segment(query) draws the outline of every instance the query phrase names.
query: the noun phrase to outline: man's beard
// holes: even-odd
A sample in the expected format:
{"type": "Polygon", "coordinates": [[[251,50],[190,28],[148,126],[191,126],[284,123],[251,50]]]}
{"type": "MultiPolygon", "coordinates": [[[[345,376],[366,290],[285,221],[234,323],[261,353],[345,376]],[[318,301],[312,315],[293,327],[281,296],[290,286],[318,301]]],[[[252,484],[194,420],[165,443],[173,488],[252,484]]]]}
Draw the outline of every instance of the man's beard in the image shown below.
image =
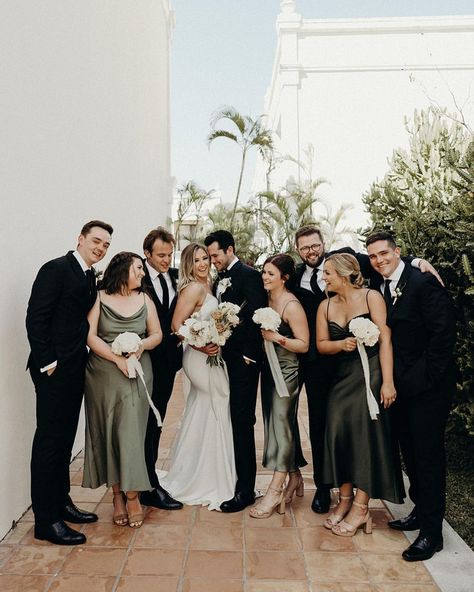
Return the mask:
{"type": "Polygon", "coordinates": [[[324,261],[326,254],[323,252],[316,260],[313,264],[313,262],[305,261],[305,264],[309,267],[314,269],[315,268],[319,267],[322,262],[324,261]]]}

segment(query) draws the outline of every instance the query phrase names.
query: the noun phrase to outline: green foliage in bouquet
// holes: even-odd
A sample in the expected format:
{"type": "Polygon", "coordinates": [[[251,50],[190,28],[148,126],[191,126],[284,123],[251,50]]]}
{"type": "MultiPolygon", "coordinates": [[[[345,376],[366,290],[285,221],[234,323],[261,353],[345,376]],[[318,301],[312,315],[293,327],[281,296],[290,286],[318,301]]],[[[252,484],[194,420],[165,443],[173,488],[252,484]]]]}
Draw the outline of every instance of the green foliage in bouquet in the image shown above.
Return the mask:
{"type": "Polygon", "coordinates": [[[374,183],[363,199],[371,218],[371,227],[363,233],[368,234],[377,228],[394,232],[403,252],[415,254],[428,260],[437,268],[454,301],[457,320],[457,334],[456,357],[459,370],[458,394],[454,410],[463,420],[468,431],[474,435],[474,350],[472,346],[474,337],[474,138],[467,126],[439,109],[430,108],[420,112],[415,111],[412,123],[406,121],[409,143],[408,150],[396,149],[389,161],[390,168],[383,179],[374,183]]]}

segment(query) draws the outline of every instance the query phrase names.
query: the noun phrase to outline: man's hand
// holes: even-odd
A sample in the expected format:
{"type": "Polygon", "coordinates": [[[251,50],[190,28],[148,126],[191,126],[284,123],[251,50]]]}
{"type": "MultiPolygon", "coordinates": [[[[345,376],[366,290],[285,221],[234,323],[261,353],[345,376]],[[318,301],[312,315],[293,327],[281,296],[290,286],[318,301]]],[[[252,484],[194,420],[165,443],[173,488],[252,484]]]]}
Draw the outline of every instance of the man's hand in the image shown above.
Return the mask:
{"type": "Polygon", "coordinates": [[[198,347],[192,346],[194,349],[208,355],[209,356],[216,356],[219,352],[219,348],[220,347],[215,344],[206,344],[208,345],[202,347],[198,347]]]}
{"type": "Polygon", "coordinates": [[[438,281],[444,288],[444,284],[440,276],[435,268],[427,261],[423,259],[420,259],[419,266],[420,271],[423,273],[430,273],[435,276],[438,281]]]}

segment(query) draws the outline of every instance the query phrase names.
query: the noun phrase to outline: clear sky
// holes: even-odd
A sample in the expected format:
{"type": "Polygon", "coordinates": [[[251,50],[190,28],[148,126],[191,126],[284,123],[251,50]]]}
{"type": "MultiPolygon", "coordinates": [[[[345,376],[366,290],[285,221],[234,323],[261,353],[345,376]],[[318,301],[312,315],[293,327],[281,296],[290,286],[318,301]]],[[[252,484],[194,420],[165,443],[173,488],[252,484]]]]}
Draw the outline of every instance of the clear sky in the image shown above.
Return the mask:
{"type": "MultiPolygon", "coordinates": [[[[262,113],[264,96],[270,81],[276,42],[276,18],[280,11],[280,0],[170,0],[176,15],[176,27],[173,35],[171,68],[172,74],[171,102],[172,114],[172,171],[179,185],[193,179],[205,189],[220,188],[225,202],[233,202],[240,163],[240,154],[236,145],[223,139],[215,141],[209,150],[205,141],[210,129],[209,120],[212,113],[222,105],[234,105],[241,113],[255,116],[262,113]]],[[[474,0],[296,0],[297,11],[305,18],[352,18],[363,17],[474,14],[474,0]]],[[[249,161],[241,199],[242,203],[248,198],[253,171],[253,158],[249,161]]]]}

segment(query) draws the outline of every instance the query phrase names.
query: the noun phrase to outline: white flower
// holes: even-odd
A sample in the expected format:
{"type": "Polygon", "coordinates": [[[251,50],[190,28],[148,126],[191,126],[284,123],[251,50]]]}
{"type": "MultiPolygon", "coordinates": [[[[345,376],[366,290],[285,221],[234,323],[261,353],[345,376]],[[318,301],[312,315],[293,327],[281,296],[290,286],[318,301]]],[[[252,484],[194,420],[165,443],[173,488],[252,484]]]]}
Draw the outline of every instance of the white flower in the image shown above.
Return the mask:
{"type": "Polygon", "coordinates": [[[216,292],[217,296],[221,296],[232,284],[231,279],[230,277],[227,277],[220,280],[217,286],[217,288],[216,292]]]}
{"type": "Polygon", "coordinates": [[[356,317],[349,322],[349,330],[358,341],[368,346],[372,346],[377,343],[380,333],[379,328],[369,319],[360,317],[356,317]]]}
{"type": "Polygon", "coordinates": [[[276,331],[279,327],[281,323],[281,317],[275,310],[270,307],[264,307],[256,310],[252,318],[255,323],[260,325],[262,329],[276,331]]]}
{"type": "Polygon", "coordinates": [[[112,352],[117,355],[121,355],[124,353],[133,353],[137,352],[141,344],[141,338],[135,333],[129,332],[125,332],[118,335],[113,342],[111,346],[112,352]]]}

